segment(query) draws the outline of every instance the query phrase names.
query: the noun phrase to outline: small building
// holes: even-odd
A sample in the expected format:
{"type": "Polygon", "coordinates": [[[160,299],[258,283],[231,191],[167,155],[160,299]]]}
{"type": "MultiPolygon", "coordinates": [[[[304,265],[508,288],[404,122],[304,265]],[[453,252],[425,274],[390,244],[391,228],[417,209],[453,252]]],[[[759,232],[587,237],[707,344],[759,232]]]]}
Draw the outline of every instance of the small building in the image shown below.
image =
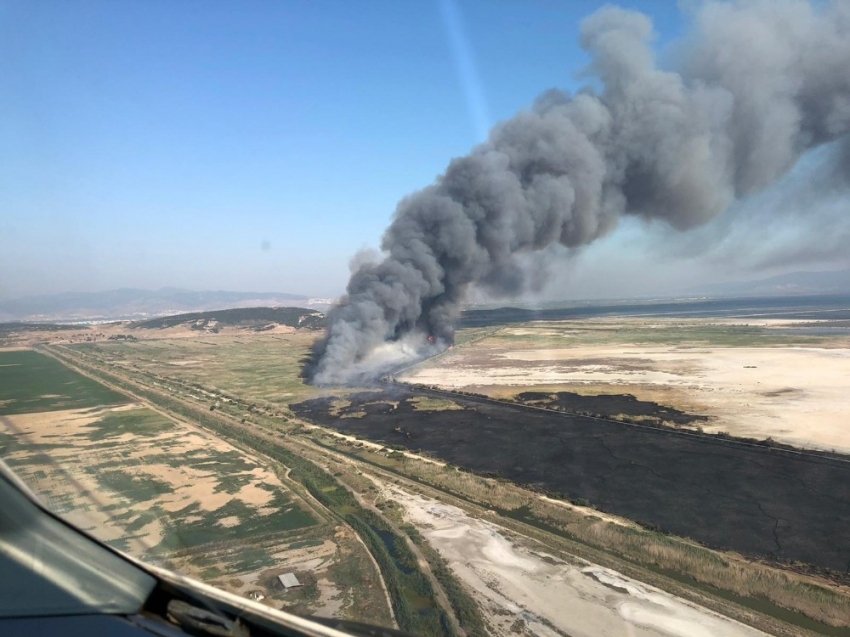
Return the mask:
{"type": "Polygon", "coordinates": [[[286,573],[278,576],[278,579],[285,589],[289,589],[295,587],[301,586],[301,584],[293,573],[286,573]]]}

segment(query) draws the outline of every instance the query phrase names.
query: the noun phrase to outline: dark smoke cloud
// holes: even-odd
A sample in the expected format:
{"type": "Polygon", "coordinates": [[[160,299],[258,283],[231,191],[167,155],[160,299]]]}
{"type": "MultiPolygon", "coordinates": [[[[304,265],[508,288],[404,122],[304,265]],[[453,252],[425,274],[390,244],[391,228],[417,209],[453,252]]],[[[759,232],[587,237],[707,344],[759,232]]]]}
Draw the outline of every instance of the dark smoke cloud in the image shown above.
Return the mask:
{"type": "Polygon", "coordinates": [[[850,130],[850,7],[845,1],[822,6],[796,0],[757,0],[729,3],[711,2],[700,5],[694,16],[694,33],[679,46],[678,73],[658,69],[650,45],[653,35],[650,19],[639,13],[608,6],[584,20],[580,42],[593,58],[589,72],[599,80],[600,92],[588,89],[571,96],[554,90],[541,95],[532,108],[495,127],[486,143],[452,162],[436,183],[402,200],[382,240],[383,259],[361,263],[350,278],[345,299],[330,315],[327,336],[318,349],[312,380],[319,383],[346,382],[355,367],[378,346],[412,332],[430,334],[450,343],[463,294],[473,284],[493,294],[509,295],[524,291],[529,283],[521,262],[523,256],[557,243],[572,249],[587,244],[611,231],[625,213],[663,221],[680,231],[709,222],[738,198],[758,192],[787,173],[807,149],[841,138],[850,130]]]}
{"type": "Polygon", "coordinates": [[[742,271],[761,276],[794,267],[831,269],[850,267],[850,170],[850,144],[847,138],[812,151],[780,182],[762,193],[736,202],[709,224],[683,235],[662,226],[653,227],[646,235],[644,249],[646,255],[653,254],[656,262],[689,260],[709,267],[712,272],[734,276],[742,271]]]}

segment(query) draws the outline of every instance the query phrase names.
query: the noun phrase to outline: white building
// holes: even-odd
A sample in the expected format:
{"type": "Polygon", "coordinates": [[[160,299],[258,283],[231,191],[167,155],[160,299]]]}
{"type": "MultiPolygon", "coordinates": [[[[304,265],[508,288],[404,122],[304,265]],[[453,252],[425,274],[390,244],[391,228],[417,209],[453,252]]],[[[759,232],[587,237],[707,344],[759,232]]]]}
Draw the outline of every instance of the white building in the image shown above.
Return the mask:
{"type": "Polygon", "coordinates": [[[278,576],[280,583],[287,589],[294,587],[302,586],[299,582],[296,577],[293,573],[286,573],[278,576]]]}

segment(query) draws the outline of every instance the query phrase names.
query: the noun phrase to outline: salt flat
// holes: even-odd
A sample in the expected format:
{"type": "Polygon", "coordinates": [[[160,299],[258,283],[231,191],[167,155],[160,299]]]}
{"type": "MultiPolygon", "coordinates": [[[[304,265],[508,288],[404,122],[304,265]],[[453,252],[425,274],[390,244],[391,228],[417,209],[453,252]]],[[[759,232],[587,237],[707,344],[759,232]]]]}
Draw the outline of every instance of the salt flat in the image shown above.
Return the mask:
{"type": "Polygon", "coordinates": [[[566,633],[574,637],[606,635],[627,635],[635,637],[755,637],[764,633],[608,569],[576,559],[569,562],[539,553],[511,541],[500,528],[487,521],[471,517],[462,510],[394,487],[385,487],[386,494],[405,508],[407,517],[448,562],[456,576],[460,578],[486,610],[495,634],[509,636],[520,626],[537,635],[557,635],[566,633]]]}

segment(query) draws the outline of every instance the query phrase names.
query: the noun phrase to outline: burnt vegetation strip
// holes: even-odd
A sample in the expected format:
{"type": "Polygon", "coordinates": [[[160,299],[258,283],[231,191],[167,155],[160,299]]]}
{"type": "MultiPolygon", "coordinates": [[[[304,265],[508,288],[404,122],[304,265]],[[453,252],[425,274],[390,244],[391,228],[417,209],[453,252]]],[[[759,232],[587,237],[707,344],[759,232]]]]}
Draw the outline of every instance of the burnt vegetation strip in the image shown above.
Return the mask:
{"type": "MultiPolygon", "coordinates": [[[[813,611],[801,598],[811,595],[821,603],[834,595],[819,586],[806,583],[789,593],[797,603],[788,604],[782,600],[783,593],[766,581],[760,579],[760,584],[766,586],[772,595],[764,596],[745,584],[743,588],[730,583],[742,584],[738,571],[722,558],[715,555],[707,558],[729,569],[723,578],[713,582],[697,573],[680,570],[658,559],[659,555],[648,547],[657,548],[661,545],[668,549],[673,545],[690,548],[690,543],[646,529],[638,530],[614,525],[627,543],[628,549],[614,548],[597,536],[592,538],[576,533],[573,525],[565,526],[535,512],[527,505],[514,508],[501,506],[489,498],[479,499],[463,491],[403,469],[372,460],[361,451],[344,449],[314,436],[311,440],[315,444],[371,465],[375,468],[438,491],[461,502],[493,512],[502,517],[501,525],[508,519],[522,526],[521,534],[538,538],[533,529],[569,542],[567,553],[615,570],[634,578],[659,587],[721,613],[749,624],[752,620],[713,604],[706,605],[706,599],[698,596],[705,592],[713,598],[728,601],[739,607],[749,609],[791,625],[832,637],[850,637],[850,629],[840,603],[813,611]],[[671,581],[685,586],[685,591],[668,587],[671,581]],[[687,590],[700,591],[696,599],[687,594],[687,590]],[[655,580],[648,574],[662,576],[663,581],[655,580]],[[636,538],[654,538],[644,543],[636,538]]],[[[686,548],[687,553],[706,559],[707,549],[692,547],[696,553],[686,548]]],[[[463,625],[463,616],[452,599],[452,604],[464,629],[470,634],[470,627],[463,625]]],[[[776,624],[752,624],[772,634],[776,624]]],[[[402,527],[416,543],[416,536],[406,527],[402,527]]],[[[445,471],[450,473],[459,469],[447,464],[445,471]]],[[[388,457],[402,458],[394,450],[388,457]]],[[[443,586],[451,600],[450,588],[443,586]]],[[[510,523],[505,528],[516,530],[510,523]]],[[[840,585],[840,577],[832,579],[840,585]]],[[[587,520],[600,519],[593,515],[587,520]]],[[[430,564],[438,578],[435,566],[430,564]]],[[[816,572],[808,572],[813,575],[823,575],[816,572]]],[[[785,632],[775,634],[797,634],[785,632]]]]}
{"type": "Polygon", "coordinates": [[[137,322],[130,326],[135,329],[161,329],[189,323],[195,324],[199,322],[205,325],[214,321],[218,326],[232,326],[252,328],[260,330],[266,325],[275,324],[299,328],[319,329],[325,326],[325,316],[316,310],[294,307],[256,307],[254,308],[242,308],[214,311],[197,312],[174,315],[137,322]]]}
{"type": "Polygon", "coordinates": [[[588,502],[597,509],[631,519],[651,529],[691,538],[709,547],[740,552],[745,555],[790,564],[798,561],[831,574],[848,574],[850,567],[850,464],[838,456],[793,453],[787,450],[707,436],[680,434],[667,428],[632,426],[596,418],[555,412],[473,396],[452,395],[452,399],[465,409],[434,411],[416,409],[411,399],[436,394],[432,391],[394,386],[381,391],[350,395],[350,406],[333,408],[330,399],[322,398],[291,405],[297,415],[334,429],[386,444],[420,450],[473,472],[504,477],[514,482],[567,499],[588,502]],[[343,417],[350,413],[365,413],[360,418],[343,417]]]}
{"type": "Polygon", "coordinates": [[[641,422],[670,423],[676,425],[689,425],[709,421],[707,416],[691,414],[650,401],[642,401],[631,395],[601,395],[591,396],[568,392],[530,392],[519,393],[516,397],[517,402],[550,408],[578,415],[585,415],[606,418],[622,417],[624,419],[637,419],[641,422]]]}

